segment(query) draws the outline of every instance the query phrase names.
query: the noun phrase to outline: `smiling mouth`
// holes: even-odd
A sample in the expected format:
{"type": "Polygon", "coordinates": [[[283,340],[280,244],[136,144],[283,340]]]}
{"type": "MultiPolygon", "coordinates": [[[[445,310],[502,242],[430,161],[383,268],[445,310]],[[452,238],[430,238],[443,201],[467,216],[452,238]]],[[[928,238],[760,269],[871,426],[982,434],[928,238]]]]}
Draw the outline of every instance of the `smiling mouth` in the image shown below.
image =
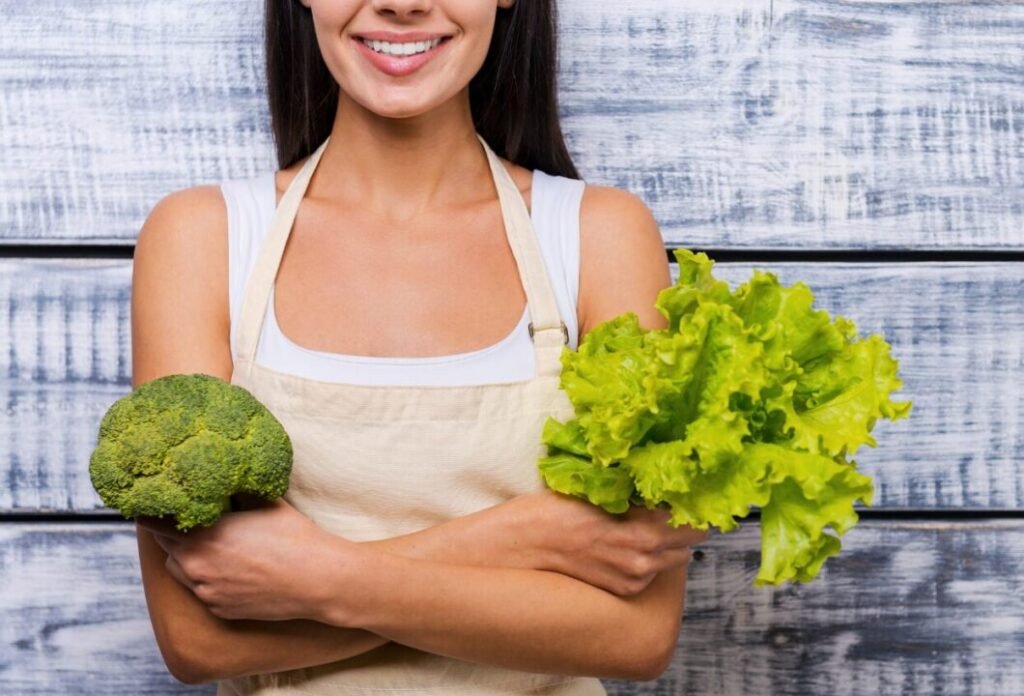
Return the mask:
{"type": "Polygon", "coordinates": [[[443,36],[432,40],[405,42],[392,42],[368,39],[360,37],[356,39],[361,42],[371,50],[378,54],[399,58],[418,55],[428,52],[444,42],[450,40],[451,36],[443,36]]]}

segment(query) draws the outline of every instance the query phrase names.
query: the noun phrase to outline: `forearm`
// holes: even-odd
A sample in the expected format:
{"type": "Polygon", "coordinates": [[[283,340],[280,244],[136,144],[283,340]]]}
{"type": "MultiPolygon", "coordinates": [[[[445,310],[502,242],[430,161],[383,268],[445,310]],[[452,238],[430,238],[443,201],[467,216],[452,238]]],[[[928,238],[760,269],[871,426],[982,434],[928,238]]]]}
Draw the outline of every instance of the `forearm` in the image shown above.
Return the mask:
{"type": "Polygon", "coordinates": [[[544,529],[544,521],[539,519],[532,500],[522,496],[406,535],[361,543],[366,547],[411,559],[428,560],[483,567],[546,569],[550,562],[542,550],[545,546],[538,540],[539,532],[544,529]]]}
{"type": "Polygon", "coordinates": [[[412,559],[371,551],[354,554],[342,552],[337,563],[337,601],[328,606],[322,620],[335,625],[357,626],[411,647],[460,659],[526,671],[619,678],[648,678],[659,673],[673,652],[683,605],[685,567],[662,572],[644,592],[632,597],[620,597],[558,573],[534,570],[478,567],[412,559]]]}
{"type": "Polygon", "coordinates": [[[182,641],[192,641],[192,656],[183,670],[186,682],[198,683],[317,666],[357,656],[391,641],[364,630],[343,628],[309,620],[267,621],[245,620],[220,620],[213,617],[220,625],[206,636],[211,641],[202,652],[195,644],[195,633],[180,637],[182,641]]]}
{"type": "MultiPolygon", "coordinates": [[[[168,589],[178,595],[179,611],[168,612],[169,631],[173,633],[168,665],[181,680],[201,682],[315,666],[356,656],[391,641],[365,630],[339,627],[311,620],[270,621],[221,619],[211,614],[202,603],[183,587],[175,583],[168,589]]],[[[509,502],[406,535],[364,543],[367,547],[410,558],[442,560],[473,565],[524,564],[534,562],[539,554],[528,544],[520,543],[532,527],[528,504],[509,502]]],[[[157,548],[153,551],[164,558],[163,552],[157,548]]]]}
{"type": "MultiPolygon", "coordinates": [[[[171,670],[186,681],[205,681],[315,666],[353,657],[390,642],[374,633],[356,628],[344,628],[310,620],[269,621],[220,619],[210,613],[203,603],[175,582],[172,589],[183,595],[179,598],[180,611],[168,613],[175,637],[171,642],[177,655],[169,656],[168,665],[178,664],[171,670]]],[[[513,500],[403,536],[363,543],[366,547],[410,558],[440,560],[471,565],[537,565],[540,560],[539,546],[531,535],[539,525],[529,501],[513,500]]],[[[165,558],[158,547],[154,552],[165,558]]]]}
{"type": "Polygon", "coordinates": [[[138,541],[147,605],[160,651],[170,671],[176,678],[189,683],[199,683],[252,674],[274,672],[318,665],[353,657],[390,641],[364,630],[337,627],[309,620],[268,621],[223,619],[215,615],[188,589],[171,576],[165,567],[167,556],[148,531],[138,530],[138,541]]]}

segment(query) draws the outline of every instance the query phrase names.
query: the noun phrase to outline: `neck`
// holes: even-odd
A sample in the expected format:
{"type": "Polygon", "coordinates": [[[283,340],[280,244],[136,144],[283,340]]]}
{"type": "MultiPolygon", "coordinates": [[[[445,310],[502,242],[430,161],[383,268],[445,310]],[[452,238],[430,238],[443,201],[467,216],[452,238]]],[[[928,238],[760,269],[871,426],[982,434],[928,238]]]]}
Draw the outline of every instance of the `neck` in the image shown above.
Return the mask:
{"type": "Polygon", "coordinates": [[[408,222],[425,211],[451,206],[456,207],[493,195],[489,166],[473,125],[467,93],[426,114],[402,119],[382,118],[341,94],[330,138],[310,185],[310,195],[359,206],[363,210],[382,219],[397,223],[408,222]]]}

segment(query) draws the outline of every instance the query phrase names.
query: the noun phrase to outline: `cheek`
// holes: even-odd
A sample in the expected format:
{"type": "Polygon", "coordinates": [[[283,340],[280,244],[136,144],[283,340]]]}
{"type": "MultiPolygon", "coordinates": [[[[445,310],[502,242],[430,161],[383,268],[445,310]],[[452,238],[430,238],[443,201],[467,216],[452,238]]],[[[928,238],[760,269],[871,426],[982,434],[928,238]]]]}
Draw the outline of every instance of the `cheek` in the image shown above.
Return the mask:
{"type": "Polygon", "coordinates": [[[459,26],[466,35],[461,38],[466,39],[473,44],[472,49],[474,64],[483,62],[492,38],[496,18],[497,8],[495,0],[457,0],[446,4],[452,21],[459,26]]]}
{"type": "Polygon", "coordinates": [[[457,32],[455,40],[460,44],[452,47],[458,52],[451,55],[452,59],[444,64],[445,83],[455,93],[469,83],[481,68],[487,56],[493,36],[497,9],[496,0],[452,0],[448,2],[436,2],[435,6],[443,5],[448,24],[457,32]]]}
{"type": "Polygon", "coordinates": [[[365,26],[370,23],[354,21],[358,6],[362,4],[357,2],[331,2],[324,0],[320,2],[313,1],[312,8],[314,27],[318,48],[329,71],[342,88],[347,91],[351,88],[350,81],[355,61],[359,59],[351,45],[354,40],[344,33],[356,26],[365,26]]]}
{"type": "Polygon", "coordinates": [[[310,6],[317,42],[327,64],[334,73],[338,60],[337,55],[343,39],[351,41],[350,37],[343,37],[344,32],[358,26],[372,25],[372,16],[369,22],[360,17],[360,9],[365,3],[358,0],[311,0],[310,6]]]}
{"type": "Polygon", "coordinates": [[[418,22],[420,26],[451,31],[456,35],[450,51],[432,71],[431,88],[422,83],[409,83],[410,90],[392,84],[366,64],[348,33],[357,30],[391,28],[394,23],[389,15],[380,15],[364,0],[309,0],[318,44],[328,69],[344,93],[367,109],[395,115],[408,115],[437,105],[459,93],[479,70],[486,58],[492,37],[498,8],[495,0],[434,0],[430,14],[418,22]]]}
{"type": "Polygon", "coordinates": [[[362,7],[368,3],[361,0],[309,0],[307,4],[312,14],[315,25],[331,29],[339,28],[347,25],[359,14],[362,7]]]}

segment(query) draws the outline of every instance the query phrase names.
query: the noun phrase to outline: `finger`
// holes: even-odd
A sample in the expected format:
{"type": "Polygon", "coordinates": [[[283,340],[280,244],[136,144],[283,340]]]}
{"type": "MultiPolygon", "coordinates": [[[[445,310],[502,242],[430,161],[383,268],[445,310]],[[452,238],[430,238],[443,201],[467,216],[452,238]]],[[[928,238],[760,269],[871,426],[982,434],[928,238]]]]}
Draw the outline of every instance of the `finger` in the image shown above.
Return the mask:
{"type": "Polygon", "coordinates": [[[664,536],[664,547],[668,549],[674,549],[696,545],[706,540],[708,535],[708,530],[700,530],[687,526],[669,527],[663,532],[664,536]]]}
{"type": "Polygon", "coordinates": [[[153,537],[157,544],[168,554],[179,554],[186,543],[178,537],[168,536],[162,534],[153,534],[153,537]]]}
{"type": "Polygon", "coordinates": [[[173,520],[147,516],[140,516],[135,518],[136,524],[156,534],[162,534],[166,536],[175,536],[179,533],[173,520]]]}
{"type": "Polygon", "coordinates": [[[667,521],[671,514],[666,510],[661,508],[655,508],[651,509],[638,505],[632,505],[627,511],[623,518],[627,520],[632,520],[654,522],[652,521],[662,522],[667,521]]]}
{"type": "Polygon", "coordinates": [[[658,562],[660,567],[659,571],[686,565],[689,564],[692,558],[692,552],[689,546],[685,547],[670,549],[658,555],[658,562]]]}
{"type": "Polygon", "coordinates": [[[194,593],[196,583],[186,575],[174,556],[168,555],[165,565],[167,569],[174,579],[194,593]]]}

